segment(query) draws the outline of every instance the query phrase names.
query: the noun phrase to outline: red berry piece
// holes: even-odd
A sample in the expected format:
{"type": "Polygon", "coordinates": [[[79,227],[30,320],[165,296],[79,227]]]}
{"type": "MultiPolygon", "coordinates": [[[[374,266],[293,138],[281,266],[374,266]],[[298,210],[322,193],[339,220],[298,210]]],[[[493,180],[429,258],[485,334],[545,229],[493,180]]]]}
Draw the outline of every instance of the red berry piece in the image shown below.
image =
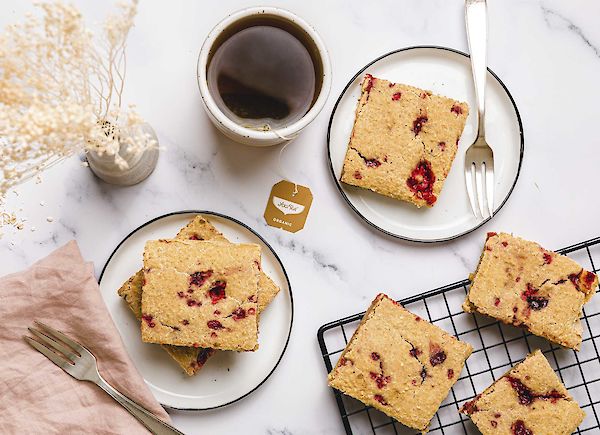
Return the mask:
{"type": "Polygon", "coordinates": [[[452,112],[458,115],[462,114],[463,112],[463,110],[461,106],[456,104],[452,106],[451,111],[452,112]]]}
{"type": "Polygon", "coordinates": [[[363,178],[361,173],[357,170],[356,170],[353,175],[355,179],[358,179],[359,180],[363,178]]]}
{"type": "Polygon", "coordinates": [[[583,272],[583,268],[579,273],[575,274],[575,273],[568,275],[568,278],[576,288],[577,290],[581,290],[580,285],[580,279],[583,272]]]}
{"type": "Polygon", "coordinates": [[[539,296],[538,295],[539,290],[534,288],[530,283],[527,283],[525,291],[521,293],[521,298],[528,303],[529,308],[538,311],[544,308],[548,305],[549,299],[545,297],[539,296]]]}
{"type": "Polygon", "coordinates": [[[501,244],[505,247],[509,246],[508,245],[508,242],[504,241],[503,240],[501,244]]]}
{"type": "Polygon", "coordinates": [[[415,136],[418,135],[421,131],[424,125],[428,120],[428,116],[418,116],[413,122],[413,126],[412,131],[414,132],[415,136]]]}
{"type": "Polygon", "coordinates": [[[495,413],[494,416],[494,418],[499,419],[501,416],[501,414],[499,413],[495,413]]]}
{"type": "Polygon", "coordinates": [[[248,315],[254,315],[256,312],[257,311],[253,308],[249,308],[247,311],[248,315]]]}
{"type": "Polygon", "coordinates": [[[498,424],[495,420],[491,420],[490,423],[493,428],[496,428],[498,424]]]}
{"type": "Polygon", "coordinates": [[[467,415],[471,415],[479,411],[478,406],[477,408],[476,402],[479,398],[479,395],[474,398],[474,399],[470,401],[465,403],[462,408],[467,415]]]}
{"type": "Polygon", "coordinates": [[[211,349],[201,349],[196,358],[196,361],[201,368],[208,360],[208,356],[209,358],[211,349]]]}
{"type": "Polygon", "coordinates": [[[372,352],[371,355],[372,360],[377,361],[378,359],[379,361],[381,357],[380,356],[377,352],[372,352]]]}
{"type": "Polygon", "coordinates": [[[239,307],[232,313],[233,319],[237,321],[242,319],[246,318],[246,310],[242,309],[244,308],[239,307]]]}
{"type": "Polygon", "coordinates": [[[387,402],[382,395],[378,394],[376,394],[375,396],[374,394],[374,399],[378,402],[385,406],[389,404],[387,402]]]}
{"type": "Polygon", "coordinates": [[[200,367],[204,365],[215,350],[211,349],[202,348],[199,352],[196,360],[198,364],[200,367]]]}
{"type": "Polygon", "coordinates": [[[184,318],[181,322],[182,324],[187,326],[188,324],[189,326],[189,320],[185,319],[184,318]]]}
{"type": "Polygon", "coordinates": [[[446,143],[442,141],[438,143],[438,147],[439,147],[441,151],[445,151],[446,149],[446,143]]]}
{"type": "Polygon", "coordinates": [[[181,298],[184,298],[185,296],[184,292],[180,291],[176,294],[181,298]]]}
{"type": "Polygon", "coordinates": [[[435,203],[437,199],[433,192],[433,186],[436,180],[435,174],[434,174],[429,161],[422,159],[415,169],[411,172],[411,176],[408,178],[406,183],[415,196],[426,201],[427,204],[431,205],[435,203]]]}
{"type": "Polygon", "coordinates": [[[381,389],[385,387],[391,380],[391,376],[384,376],[383,373],[379,374],[372,372],[370,372],[370,377],[375,381],[378,388],[381,389]]]}
{"type": "Polygon", "coordinates": [[[154,321],[153,320],[153,316],[151,315],[146,314],[142,315],[142,318],[150,328],[154,328],[156,325],[154,321]]]}
{"type": "Polygon", "coordinates": [[[454,371],[451,367],[449,370],[448,368],[447,375],[448,379],[452,379],[454,376],[454,371]]]}
{"type": "Polygon", "coordinates": [[[491,237],[497,236],[497,233],[495,232],[488,232],[487,235],[488,240],[491,237]]]}
{"type": "Polygon", "coordinates": [[[416,358],[423,353],[422,352],[419,348],[414,347],[410,349],[409,352],[412,357],[416,358]]]}
{"type": "Polygon", "coordinates": [[[206,280],[212,276],[213,272],[212,270],[206,270],[208,271],[203,271],[195,272],[190,275],[190,285],[202,286],[205,282],[206,280]]]}
{"type": "Polygon", "coordinates": [[[524,420],[517,420],[511,425],[511,429],[513,433],[513,435],[533,435],[533,434],[532,430],[528,429],[523,421],[524,420]]]}
{"type": "Polygon", "coordinates": [[[197,234],[194,234],[189,237],[189,240],[205,240],[197,234]]]}
{"type": "Polygon", "coordinates": [[[397,92],[392,95],[392,100],[395,101],[399,100],[401,97],[401,92],[397,92]]]}
{"type": "Polygon", "coordinates": [[[511,376],[506,376],[507,381],[510,383],[511,387],[515,390],[517,394],[519,399],[519,403],[523,405],[529,405],[536,399],[552,400],[550,401],[554,403],[559,399],[564,398],[564,395],[555,390],[552,391],[548,394],[536,394],[534,393],[518,379],[511,376]]]}
{"type": "Polygon", "coordinates": [[[365,163],[367,166],[368,167],[376,168],[380,166],[381,164],[381,162],[379,160],[375,159],[364,159],[365,163]]]}
{"type": "Polygon", "coordinates": [[[367,93],[368,94],[369,94],[375,83],[376,79],[372,75],[367,73],[365,76],[365,80],[367,80],[367,84],[365,90],[367,93]]]}
{"type": "Polygon", "coordinates": [[[208,293],[211,300],[212,304],[216,304],[220,300],[226,297],[225,291],[226,285],[225,281],[220,280],[214,282],[213,286],[209,289],[208,293]]]}
{"type": "Polygon", "coordinates": [[[216,320],[211,320],[207,322],[207,326],[211,329],[216,330],[224,329],[224,328],[220,321],[216,320]]]}
{"type": "Polygon", "coordinates": [[[584,279],[585,284],[588,289],[592,287],[591,286],[594,282],[596,278],[596,276],[595,274],[590,272],[586,272],[584,279]]]}
{"type": "Polygon", "coordinates": [[[341,357],[340,360],[340,365],[344,366],[349,365],[347,364],[353,365],[353,361],[344,357],[341,357]]]}
{"type": "Polygon", "coordinates": [[[497,307],[499,306],[501,301],[500,298],[496,297],[494,301],[494,305],[497,307]]]}
{"type": "Polygon", "coordinates": [[[248,297],[248,301],[252,302],[256,302],[256,295],[252,295],[248,297]]]}
{"type": "Polygon", "coordinates": [[[551,254],[545,252],[544,254],[543,252],[544,263],[547,264],[551,264],[551,263],[553,259],[551,254]]]}
{"type": "Polygon", "coordinates": [[[446,353],[442,350],[440,346],[436,344],[431,344],[430,347],[430,358],[429,360],[431,365],[435,367],[436,366],[443,363],[446,359],[447,357],[446,353]]]}

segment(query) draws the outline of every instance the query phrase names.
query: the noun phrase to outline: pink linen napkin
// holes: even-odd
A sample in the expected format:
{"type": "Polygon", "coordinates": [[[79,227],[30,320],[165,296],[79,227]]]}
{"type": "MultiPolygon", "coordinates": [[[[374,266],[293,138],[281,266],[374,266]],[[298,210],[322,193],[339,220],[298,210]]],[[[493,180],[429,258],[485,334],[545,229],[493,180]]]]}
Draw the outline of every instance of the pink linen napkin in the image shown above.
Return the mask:
{"type": "Polygon", "coordinates": [[[72,241],[24,271],[0,278],[0,434],[26,433],[131,434],[148,434],[147,430],[121,406],[94,384],[75,380],[27,344],[22,338],[35,319],[65,333],[88,347],[97,358],[100,372],[110,384],[166,421],[170,421],[167,413],[155,400],[129,358],[103,301],[93,274],[93,266],[82,259],[76,242],[72,241]]]}

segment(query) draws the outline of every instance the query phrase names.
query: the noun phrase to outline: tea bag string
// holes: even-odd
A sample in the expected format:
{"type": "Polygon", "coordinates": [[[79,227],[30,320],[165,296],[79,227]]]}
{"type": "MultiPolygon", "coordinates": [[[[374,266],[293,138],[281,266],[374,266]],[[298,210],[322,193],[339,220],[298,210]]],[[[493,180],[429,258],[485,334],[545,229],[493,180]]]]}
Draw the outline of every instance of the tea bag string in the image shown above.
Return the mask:
{"type": "Polygon", "coordinates": [[[267,130],[273,132],[277,136],[282,139],[287,141],[280,150],[278,158],[278,163],[277,168],[280,176],[284,179],[294,184],[294,190],[292,196],[298,195],[298,185],[285,176],[286,172],[283,166],[282,161],[282,156],[285,150],[289,144],[293,142],[294,139],[298,136],[297,134],[293,136],[289,137],[283,136],[285,135],[280,134],[278,130],[274,129],[267,123],[265,126],[267,130]]]}

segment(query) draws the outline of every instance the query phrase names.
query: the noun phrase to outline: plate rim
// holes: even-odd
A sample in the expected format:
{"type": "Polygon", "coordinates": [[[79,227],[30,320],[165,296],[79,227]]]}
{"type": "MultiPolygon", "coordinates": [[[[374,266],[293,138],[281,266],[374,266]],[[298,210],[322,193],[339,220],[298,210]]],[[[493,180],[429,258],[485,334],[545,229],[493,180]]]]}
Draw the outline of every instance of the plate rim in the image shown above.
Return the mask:
{"type": "Polygon", "coordinates": [[[350,79],[341,92],[334,105],[331,113],[327,129],[327,156],[331,174],[334,180],[337,189],[349,207],[365,222],[372,227],[391,237],[406,241],[424,244],[445,242],[457,239],[478,229],[496,216],[511,196],[514,189],[519,178],[522,166],[524,153],[524,134],[521,116],[515,101],[512,95],[502,80],[498,77],[494,71],[487,67],[488,71],[501,86],[508,97],[514,108],[518,123],[520,140],[520,147],[519,162],[516,175],[507,195],[491,216],[483,220],[472,228],[465,231],[448,237],[432,239],[431,240],[408,237],[392,232],[381,227],[370,220],[359,211],[350,200],[342,188],[341,183],[336,177],[331,154],[331,129],[336,112],[339,104],[349,88],[356,79],[359,76],[369,67],[379,61],[389,56],[402,52],[411,50],[430,49],[446,51],[466,57],[470,59],[470,55],[460,50],[454,48],[435,45],[417,45],[394,50],[379,56],[365,65],[350,79]]]}
{"type": "MultiPolygon", "coordinates": [[[[167,405],[162,403],[155,397],[158,403],[163,407],[170,409],[182,411],[205,411],[212,410],[228,406],[245,398],[260,388],[268,380],[278,367],[282,360],[287,350],[290,340],[293,327],[294,317],[294,304],[292,288],[287,271],[284,266],[279,256],[270,244],[256,231],[246,224],[237,219],[225,214],[217,212],[205,210],[193,210],[183,210],[170,212],[153,218],[138,226],[127,234],[118,244],[105,262],[98,279],[99,287],[106,270],[113,257],[119,249],[130,237],[143,228],[162,219],[173,216],[188,214],[194,214],[211,215],[229,220],[243,227],[248,230],[261,240],[268,248],[274,256],[281,268],[286,281],[289,292],[291,309],[288,335],[284,346],[278,359],[273,367],[263,380],[250,390],[239,397],[223,404],[210,407],[196,408],[178,407],[167,405]]],[[[140,373],[141,378],[146,382],[144,376],[140,373]]]]}

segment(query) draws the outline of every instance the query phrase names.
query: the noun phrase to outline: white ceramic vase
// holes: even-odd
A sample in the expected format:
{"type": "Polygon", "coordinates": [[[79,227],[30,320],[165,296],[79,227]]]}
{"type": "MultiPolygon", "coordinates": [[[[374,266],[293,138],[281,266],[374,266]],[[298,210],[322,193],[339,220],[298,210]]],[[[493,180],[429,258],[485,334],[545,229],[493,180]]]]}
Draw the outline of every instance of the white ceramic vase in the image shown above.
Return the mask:
{"type": "Polygon", "coordinates": [[[96,176],[106,182],[112,184],[126,186],[137,184],[147,178],[153,171],[156,166],[159,154],[158,141],[156,134],[149,124],[145,123],[134,128],[141,129],[141,133],[148,135],[150,140],[154,140],[156,145],[148,149],[141,153],[131,153],[127,152],[127,145],[122,144],[119,151],[119,155],[127,162],[128,168],[122,169],[115,161],[115,156],[106,154],[99,155],[96,151],[89,151],[87,154],[87,160],[89,167],[96,176]]]}

